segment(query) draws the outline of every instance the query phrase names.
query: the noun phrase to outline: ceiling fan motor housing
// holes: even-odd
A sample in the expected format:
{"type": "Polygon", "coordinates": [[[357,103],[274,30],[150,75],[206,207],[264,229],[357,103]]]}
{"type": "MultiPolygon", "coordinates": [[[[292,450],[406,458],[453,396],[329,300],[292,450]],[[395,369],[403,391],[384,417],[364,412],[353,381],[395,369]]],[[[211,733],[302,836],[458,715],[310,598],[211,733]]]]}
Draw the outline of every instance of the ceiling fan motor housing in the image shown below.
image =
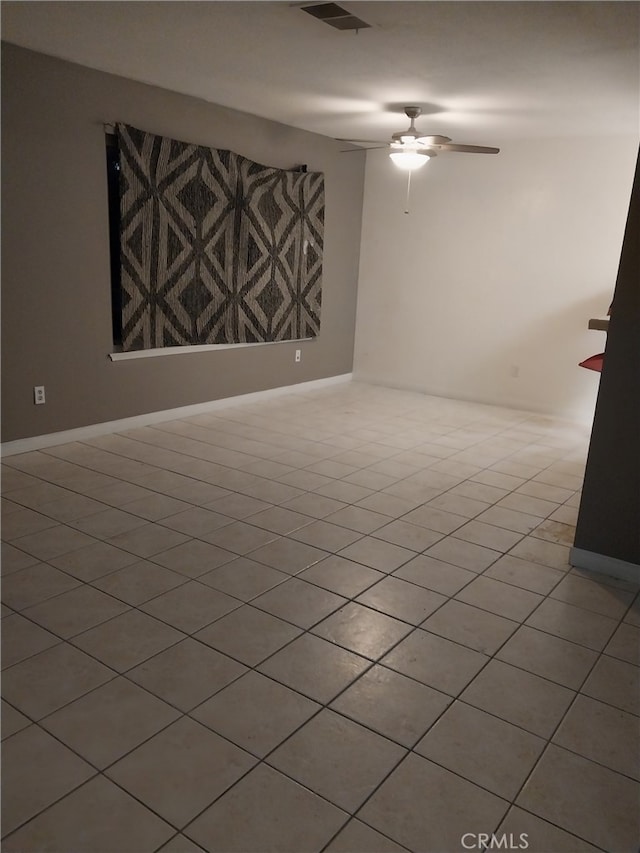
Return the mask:
{"type": "Polygon", "coordinates": [[[398,143],[412,145],[419,139],[420,135],[415,126],[415,120],[422,112],[421,108],[417,106],[407,106],[403,109],[405,113],[410,120],[410,127],[406,130],[395,133],[391,137],[393,142],[398,143]]]}

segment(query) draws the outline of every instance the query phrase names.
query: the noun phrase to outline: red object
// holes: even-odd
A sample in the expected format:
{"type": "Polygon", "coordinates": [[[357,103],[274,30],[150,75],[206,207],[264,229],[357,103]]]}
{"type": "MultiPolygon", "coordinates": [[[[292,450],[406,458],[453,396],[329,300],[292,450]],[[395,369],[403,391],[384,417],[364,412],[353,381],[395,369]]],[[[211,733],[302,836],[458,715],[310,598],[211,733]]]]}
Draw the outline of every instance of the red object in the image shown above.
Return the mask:
{"type": "Polygon", "coordinates": [[[602,370],[604,355],[604,353],[600,353],[592,356],[579,363],[579,366],[594,371],[601,372],[602,370]]]}

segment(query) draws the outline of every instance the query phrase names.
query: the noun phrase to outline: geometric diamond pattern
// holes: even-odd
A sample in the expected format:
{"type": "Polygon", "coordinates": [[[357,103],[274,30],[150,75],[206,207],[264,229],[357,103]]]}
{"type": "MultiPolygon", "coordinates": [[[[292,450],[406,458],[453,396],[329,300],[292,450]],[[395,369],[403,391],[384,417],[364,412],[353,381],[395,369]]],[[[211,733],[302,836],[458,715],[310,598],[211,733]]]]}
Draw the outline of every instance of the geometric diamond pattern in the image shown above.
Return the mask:
{"type": "Polygon", "coordinates": [[[182,142],[118,124],[120,155],[121,266],[123,350],[127,351],[172,346],[293,340],[318,336],[320,327],[324,214],[324,175],[265,167],[232,152],[182,142]]]}

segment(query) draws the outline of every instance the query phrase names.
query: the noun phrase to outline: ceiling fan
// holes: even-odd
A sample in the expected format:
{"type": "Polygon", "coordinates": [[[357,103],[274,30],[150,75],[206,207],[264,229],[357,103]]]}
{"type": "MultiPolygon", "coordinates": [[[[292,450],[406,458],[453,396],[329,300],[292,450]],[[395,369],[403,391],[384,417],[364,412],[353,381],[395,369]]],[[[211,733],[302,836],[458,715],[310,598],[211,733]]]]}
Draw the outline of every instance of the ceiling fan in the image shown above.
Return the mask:
{"type": "Polygon", "coordinates": [[[401,168],[410,171],[422,166],[431,158],[436,156],[440,152],[455,152],[489,154],[495,154],[499,153],[500,148],[474,145],[453,143],[449,137],[440,135],[425,135],[416,129],[415,120],[421,113],[421,108],[417,106],[405,106],[404,111],[410,121],[409,128],[392,134],[390,143],[383,145],[376,145],[380,141],[368,140],[340,139],[339,141],[370,145],[382,148],[387,146],[391,148],[390,158],[401,168]]]}

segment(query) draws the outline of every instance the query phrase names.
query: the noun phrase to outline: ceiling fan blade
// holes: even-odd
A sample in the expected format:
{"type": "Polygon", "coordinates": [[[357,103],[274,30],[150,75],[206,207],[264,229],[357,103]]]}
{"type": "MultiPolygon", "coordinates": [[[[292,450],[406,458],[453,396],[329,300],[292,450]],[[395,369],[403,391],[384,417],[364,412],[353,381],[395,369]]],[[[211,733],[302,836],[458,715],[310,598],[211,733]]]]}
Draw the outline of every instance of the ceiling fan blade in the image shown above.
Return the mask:
{"type": "Polygon", "coordinates": [[[495,147],[450,143],[446,143],[442,144],[437,144],[437,149],[444,151],[463,152],[470,153],[491,154],[495,154],[499,153],[500,149],[495,147]]]}
{"type": "Polygon", "coordinates": [[[382,144],[382,140],[369,140],[357,139],[337,138],[336,141],[351,143],[358,144],[365,144],[378,145],[382,144]]]}
{"type": "Polygon", "coordinates": [[[339,153],[353,153],[372,150],[378,150],[384,148],[388,148],[388,145],[376,145],[378,146],[373,146],[357,148],[345,149],[341,149],[339,153]]]}

